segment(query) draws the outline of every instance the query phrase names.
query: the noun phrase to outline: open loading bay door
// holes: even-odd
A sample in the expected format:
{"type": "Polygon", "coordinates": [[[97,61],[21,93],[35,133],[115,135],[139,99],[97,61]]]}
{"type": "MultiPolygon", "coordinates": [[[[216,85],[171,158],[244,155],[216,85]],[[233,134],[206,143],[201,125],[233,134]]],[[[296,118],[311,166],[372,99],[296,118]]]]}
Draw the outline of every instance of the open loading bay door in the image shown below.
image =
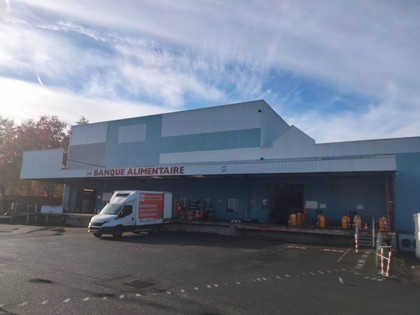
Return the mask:
{"type": "Polygon", "coordinates": [[[292,184],[294,185],[271,185],[269,193],[269,200],[270,204],[268,222],[274,224],[288,224],[289,217],[290,213],[303,212],[303,185],[292,184]]]}

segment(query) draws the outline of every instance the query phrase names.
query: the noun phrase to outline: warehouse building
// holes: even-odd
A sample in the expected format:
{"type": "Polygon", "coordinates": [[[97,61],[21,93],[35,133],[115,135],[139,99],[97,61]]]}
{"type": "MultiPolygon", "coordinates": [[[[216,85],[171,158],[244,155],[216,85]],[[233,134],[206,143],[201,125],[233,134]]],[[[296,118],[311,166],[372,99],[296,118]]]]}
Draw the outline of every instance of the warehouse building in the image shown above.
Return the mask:
{"type": "Polygon", "coordinates": [[[182,216],[183,210],[198,210],[197,215],[212,220],[237,220],[271,224],[288,224],[290,213],[305,212],[305,224],[315,224],[318,214],[322,213],[328,217],[330,226],[341,226],[342,217],[357,212],[369,225],[372,217],[378,218],[388,216],[391,230],[401,233],[414,233],[413,213],[420,212],[420,137],[331,143],[318,143],[296,127],[288,125],[264,100],[229,105],[75,126],[71,130],[71,137],[66,165],[62,165],[63,153],[62,149],[28,152],[24,154],[21,178],[65,183],[63,202],[64,212],[95,213],[105,205],[114,190],[128,189],[162,191],[172,191],[175,201],[174,214],[182,216]]]}

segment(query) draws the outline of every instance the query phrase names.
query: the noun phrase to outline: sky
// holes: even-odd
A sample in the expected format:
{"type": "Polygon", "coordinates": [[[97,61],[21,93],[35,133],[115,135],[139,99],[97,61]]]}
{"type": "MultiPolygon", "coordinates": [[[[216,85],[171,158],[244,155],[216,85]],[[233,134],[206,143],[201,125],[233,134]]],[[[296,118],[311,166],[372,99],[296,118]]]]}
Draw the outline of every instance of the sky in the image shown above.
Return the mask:
{"type": "Polygon", "coordinates": [[[264,99],[289,125],[295,125],[319,143],[384,138],[420,136],[420,1],[414,0],[339,0],[335,1],[277,0],[125,0],[36,0],[0,0],[0,116],[20,122],[46,115],[55,115],[72,125],[83,116],[90,122],[104,121],[215,106],[264,99]]]}

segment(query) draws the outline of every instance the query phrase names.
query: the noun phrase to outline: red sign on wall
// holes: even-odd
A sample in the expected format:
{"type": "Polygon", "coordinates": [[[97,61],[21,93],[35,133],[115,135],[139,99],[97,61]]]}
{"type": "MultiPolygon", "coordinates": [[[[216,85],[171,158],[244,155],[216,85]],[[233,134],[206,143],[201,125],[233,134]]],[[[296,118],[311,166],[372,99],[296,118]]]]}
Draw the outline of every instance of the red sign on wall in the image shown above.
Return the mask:
{"type": "Polygon", "coordinates": [[[163,215],[164,195],[160,193],[145,193],[141,192],[139,196],[139,208],[138,219],[162,219],[163,215]]]}

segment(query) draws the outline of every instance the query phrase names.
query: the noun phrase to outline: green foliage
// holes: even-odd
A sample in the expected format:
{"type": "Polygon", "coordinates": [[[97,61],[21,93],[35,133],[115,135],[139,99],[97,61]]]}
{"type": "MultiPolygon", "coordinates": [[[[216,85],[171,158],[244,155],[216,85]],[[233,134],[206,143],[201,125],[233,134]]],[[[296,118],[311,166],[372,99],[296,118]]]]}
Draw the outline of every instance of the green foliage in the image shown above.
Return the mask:
{"type": "MultiPolygon", "coordinates": [[[[19,179],[22,160],[23,152],[28,151],[62,148],[67,152],[70,134],[67,123],[61,120],[56,116],[41,116],[38,121],[30,120],[24,121],[20,125],[16,125],[13,120],[0,117],[0,194],[29,195],[45,195],[50,196],[59,195],[62,190],[62,186],[57,184],[41,182],[23,181],[19,179]]],[[[85,124],[89,122],[83,116],[76,124],[85,124]]]]}

